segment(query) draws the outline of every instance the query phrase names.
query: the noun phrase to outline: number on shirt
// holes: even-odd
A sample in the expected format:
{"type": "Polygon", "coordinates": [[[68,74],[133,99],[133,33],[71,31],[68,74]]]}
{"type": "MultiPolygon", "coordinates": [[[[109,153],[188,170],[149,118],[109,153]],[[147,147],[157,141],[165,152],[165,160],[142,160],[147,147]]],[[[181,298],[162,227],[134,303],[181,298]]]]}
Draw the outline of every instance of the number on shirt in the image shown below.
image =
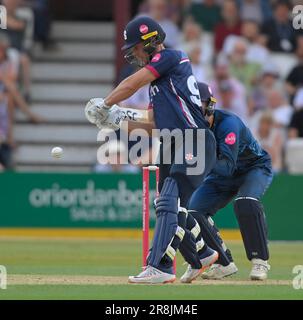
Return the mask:
{"type": "Polygon", "coordinates": [[[192,102],[200,107],[202,107],[201,98],[200,100],[200,95],[197,83],[195,78],[192,74],[191,76],[189,76],[187,80],[187,84],[188,88],[192,94],[190,97],[192,102]]]}

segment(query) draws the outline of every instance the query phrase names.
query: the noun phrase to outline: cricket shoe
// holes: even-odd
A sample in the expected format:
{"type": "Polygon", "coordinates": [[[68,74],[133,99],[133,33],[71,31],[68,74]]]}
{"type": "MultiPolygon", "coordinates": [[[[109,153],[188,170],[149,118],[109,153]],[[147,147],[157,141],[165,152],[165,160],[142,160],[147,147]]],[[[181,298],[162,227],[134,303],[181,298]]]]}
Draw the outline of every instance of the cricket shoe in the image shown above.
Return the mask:
{"type": "Polygon", "coordinates": [[[206,253],[202,255],[208,254],[204,257],[200,257],[200,261],[202,265],[202,268],[198,269],[193,269],[189,264],[186,271],[179,280],[183,283],[190,283],[194,280],[215,262],[216,262],[219,257],[219,256],[218,252],[209,248],[208,248],[206,252],[206,253]]]}
{"type": "Polygon", "coordinates": [[[224,266],[220,264],[213,264],[210,268],[210,269],[203,273],[202,274],[202,278],[204,279],[215,280],[219,280],[225,277],[231,276],[231,275],[235,274],[238,270],[238,269],[233,261],[229,264],[230,265],[224,266]]]}
{"type": "Polygon", "coordinates": [[[156,268],[151,266],[148,266],[144,268],[144,269],[139,275],[135,276],[129,276],[128,282],[130,283],[143,284],[160,284],[171,283],[175,281],[177,277],[173,274],[166,273],[156,268]]]}
{"type": "Polygon", "coordinates": [[[259,259],[252,259],[252,265],[253,263],[252,269],[250,275],[250,279],[253,280],[263,280],[267,279],[267,275],[269,270],[270,270],[270,266],[267,261],[259,259]]]}

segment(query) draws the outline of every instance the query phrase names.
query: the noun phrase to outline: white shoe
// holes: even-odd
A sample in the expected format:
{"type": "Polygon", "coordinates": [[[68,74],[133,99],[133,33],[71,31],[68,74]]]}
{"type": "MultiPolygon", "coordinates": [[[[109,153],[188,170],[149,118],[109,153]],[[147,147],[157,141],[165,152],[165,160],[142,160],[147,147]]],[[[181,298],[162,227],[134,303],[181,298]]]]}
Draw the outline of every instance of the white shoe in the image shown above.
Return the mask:
{"type": "Polygon", "coordinates": [[[176,280],[176,276],[172,274],[166,273],[156,268],[151,266],[147,266],[139,275],[135,276],[129,276],[128,282],[130,283],[151,284],[163,283],[163,284],[167,283],[171,283],[175,281],[176,280]]]}
{"type": "Polygon", "coordinates": [[[190,266],[192,265],[188,265],[187,269],[180,279],[181,283],[190,283],[198,277],[201,273],[201,269],[194,269],[190,266]]]}
{"type": "Polygon", "coordinates": [[[214,250],[212,250],[213,252],[212,254],[204,258],[200,259],[201,265],[202,263],[201,273],[202,273],[210,267],[218,260],[219,256],[218,252],[214,250]]]}
{"type": "Polygon", "coordinates": [[[250,274],[250,279],[253,280],[263,280],[267,279],[267,275],[269,270],[270,270],[270,266],[267,261],[260,259],[252,259],[253,266],[250,274]]]}
{"type": "Polygon", "coordinates": [[[230,276],[236,273],[238,270],[238,269],[233,261],[229,265],[225,266],[218,264],[213,264],[207,272],[202,273],[202,277],[203,279],[216,280],[222,279],[222,278],[230,276]]]}
{"type": "Polygon", "coordinates": [[[216,262],[219,257],[219,255],[217,251],[213,251],[213,253],[209,256],[200,260],[202,267],[201,269],[193,269],[190,264],[188,266],[186,271],[179,280],[183,283],[190,283],[194,280],[202,273],[208,268],[215,262],[216,262]]]}

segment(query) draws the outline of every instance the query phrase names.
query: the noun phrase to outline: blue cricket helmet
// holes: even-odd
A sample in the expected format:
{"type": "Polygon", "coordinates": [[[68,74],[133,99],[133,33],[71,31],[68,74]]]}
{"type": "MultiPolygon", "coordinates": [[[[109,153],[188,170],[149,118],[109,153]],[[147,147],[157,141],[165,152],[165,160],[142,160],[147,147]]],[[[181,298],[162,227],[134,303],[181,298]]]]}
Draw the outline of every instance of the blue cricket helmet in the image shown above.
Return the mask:
{"type": "Polygon", "coordinates": [[[215,98],[212,93],[212,91],[210,87],[205,83],[201,82],[198,82],[198,87],[200,95],[201,101],[205,103],[204,107],[203,105],[204,110],[203,111],[204,115],[210,116],[211,115],[215,112],[215,108],[217,100],[215,98]]]}
{"type": "Polygon", "coordinates": [[[126,26],[124,32],[124,36],[125,44],[121,49],[126,51],[125,59],[130,63],[136,63],[141,66],[138,62],[136,58],[132,54],[132,50],[136,44],[143,42],[144,47],[144,51],[151,57],[159,44],[163,43],[166,35],[162,28],[156,21],[151,18],[147,16],[140,16],[130,21],[126,26]]]}

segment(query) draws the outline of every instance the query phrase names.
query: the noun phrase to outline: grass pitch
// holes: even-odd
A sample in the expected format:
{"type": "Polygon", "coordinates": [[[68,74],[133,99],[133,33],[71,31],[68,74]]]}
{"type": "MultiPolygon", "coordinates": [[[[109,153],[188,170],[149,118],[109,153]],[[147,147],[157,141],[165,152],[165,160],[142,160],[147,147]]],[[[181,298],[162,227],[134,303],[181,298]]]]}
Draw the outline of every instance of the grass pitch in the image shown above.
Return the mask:
{"type": "MultiPolygon", "coordinates": [[[[270,242],[271,257],[270,262],[272,268],[267,281],[263,282],[252,282],[248,280],[251,265],[247,259],[241,242],[228,242],[239,270],[237,274],[224,280],[214,281],[198,280],[191,285],[181,284],[178,280],[174,284],[149,286],[143,285],[131,285],[127,283],[128,275],[137,274],[141,269],[141,242],[136,240],[68,239],[22,238],[2,237],[0,241],[0,265],[6,266],[8,274],[7,290],[0,290],[0,300],[5,299],[173,299],[199,299],[303,299],[303,289],[295,290],[292,285],[292,281],[295,276],[292,272],[294,265],[303,265],[303,242],[270,242]]],[[[178,278],[183,273],[186,267],[181,256],[178,256],[177,261],[178,278]]]]}

